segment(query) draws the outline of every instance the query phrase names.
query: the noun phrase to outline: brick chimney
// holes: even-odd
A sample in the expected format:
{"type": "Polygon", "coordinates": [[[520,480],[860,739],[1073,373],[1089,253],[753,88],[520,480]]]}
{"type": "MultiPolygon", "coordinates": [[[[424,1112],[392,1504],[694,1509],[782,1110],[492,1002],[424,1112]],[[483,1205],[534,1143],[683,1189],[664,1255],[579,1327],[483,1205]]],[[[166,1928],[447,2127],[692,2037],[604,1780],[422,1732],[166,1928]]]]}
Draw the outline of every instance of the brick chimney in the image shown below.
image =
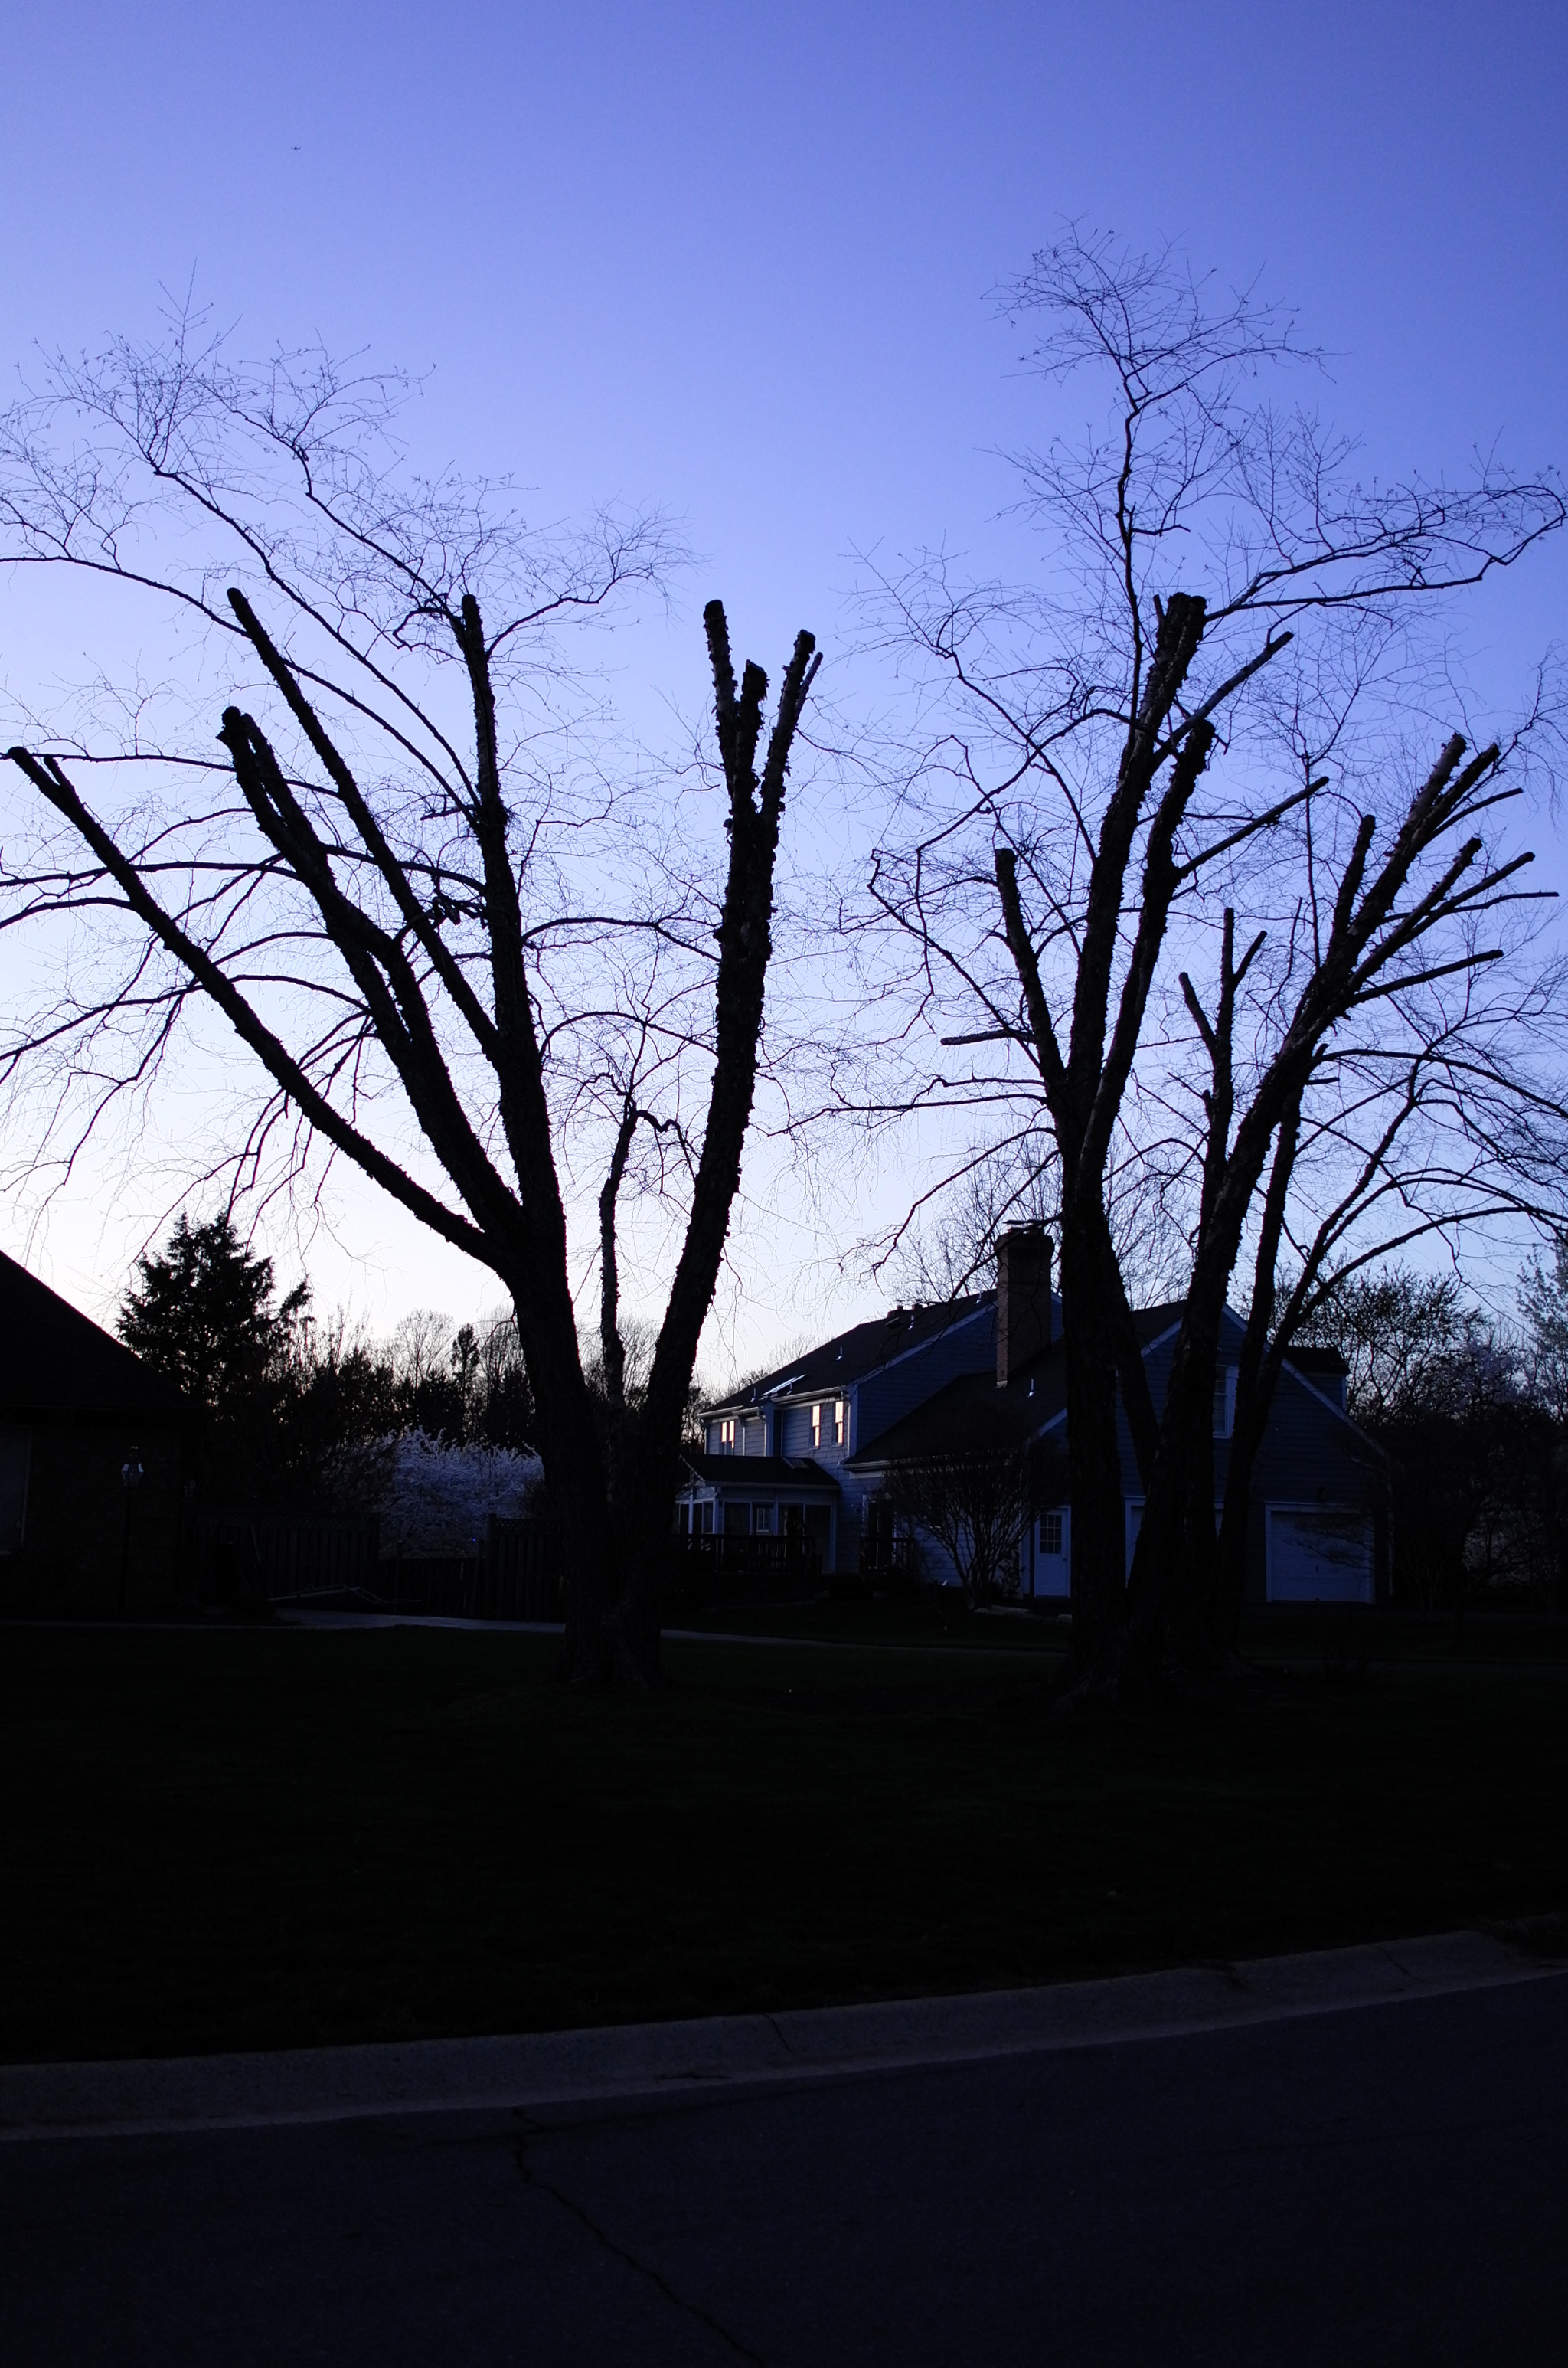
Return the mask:
{"type": "Polygon", "coordinates": [[[1051,1295],[1052,1241],[1041,1224],[1034,1224],[1008,1227],[998,1241],[995,1315],[996,1386],[1005,1388],[1020,1371],[1051,1346],[1052,1338],[1051,1295]]]}

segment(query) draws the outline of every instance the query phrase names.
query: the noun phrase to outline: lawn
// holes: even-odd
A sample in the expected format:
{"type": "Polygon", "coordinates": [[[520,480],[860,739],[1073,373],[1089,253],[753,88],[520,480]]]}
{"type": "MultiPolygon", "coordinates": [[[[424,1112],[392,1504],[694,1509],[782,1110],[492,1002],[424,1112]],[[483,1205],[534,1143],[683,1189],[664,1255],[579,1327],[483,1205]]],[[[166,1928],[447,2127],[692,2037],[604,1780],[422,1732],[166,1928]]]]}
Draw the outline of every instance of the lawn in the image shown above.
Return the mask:
{"type": "Polygon", "coordinates": [[[576,1697],[552,1683],[553,1639],[448,1630],[73,1630],[0,1629],[0,2058],[136,2054],[548,2027],[1007,1985],[1561,1913],[1568,1901],[1568,1673],[1559,1666],[1380,1665],[1358,1669],[1329,1654],[1246,1702],[1111,1722],[1051,1714],[1051,1653],[978,1652],[670,1644],[671,1687],[657,1698],[576,1697]]]}

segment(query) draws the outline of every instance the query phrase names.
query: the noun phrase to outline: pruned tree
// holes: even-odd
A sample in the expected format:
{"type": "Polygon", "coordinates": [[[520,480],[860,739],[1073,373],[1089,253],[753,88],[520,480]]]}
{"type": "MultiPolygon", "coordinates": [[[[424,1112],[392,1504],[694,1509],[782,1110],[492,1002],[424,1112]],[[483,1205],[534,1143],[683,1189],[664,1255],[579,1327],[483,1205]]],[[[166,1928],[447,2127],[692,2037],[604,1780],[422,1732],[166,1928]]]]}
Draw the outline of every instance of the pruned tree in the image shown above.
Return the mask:
{"type": "MultiPolygon", "coordinates": [[[[1215,1649],[1211,1415],[1215,1327],[1272,1156],[1281,1239],[1310,1180],[1316,1218],[1339,1207],[1324,1255],[1393,1175],[1392,1146],[1421,1134],[1421,1223],[1488,1206],[1506,1146],[1497,1116],[1541,1045],[1506,1041],[1507,996],[1473,985],[1495,956],[1519,957],[1518,855],[1496,839],[1495,747],[1471,758],[1458,737],[1413,780],[1405,753],[1425,720],[1420,613],[1519,558],[1568,518],[1557,476],[1515,477],[1490,464],[1469,484],[1360,485],[1350,449],[1306,408],[1277,409],[1262,381],[1307,362],[1289,318],[1248,295],[1217,301],[1168,254],[1143,259],[1071,233],[1006,294],[1011,318],[1046,323],[1030,359],[1051,386],[1089,371],[1106,393],[1100,426],[1021,460],[1025,508],[1055,563],[1040,592],[960,584],[945,558],[881,575],[870,596],[882,643],[916,671],[926,707],[902,771],[895,824],[873,865],[867,937],[889,1022],[879,1038],[876,1117],[1033,1108],[1056,1152],[1073,1511],[1074,1659],[1080,1686],[1112,1692],[1215,1649]],[[1187,1315],[1163,1416],[1150,1401],[1108,1178],[1164,1216],[1185,1269],[1187,1315]],[[1116,1414],[1119,1386],[1148,1501],[1131,1593],[1124,1583],[1124,1519],[1116,1414]],[[1470,1068],[1487,1078],[1485,1118],[1468,1151],[1433,1147],[1470,1099],[1452,1088],[1470,1068]],[[1414,1064],[1421,1121],[1389,1128],[1392,1110],[1414,1064]],[[915,1048],[903,1092],[885,1072],[897,1046],[915,1048]],[[1219,954],[1217,996],[1192,988],[1219,954]],[[889,932],[910,959],[889,977],[889,932]],[[1442,1207],[1443,1178],[1470,1180],[1442,1207]]],[[[1514,1011],[1551,1008],[1554,986],[1525,986],[1508,973],[1514,1011]]]]}
{"type": "Polygon", "coordinates": [[[1508,1036],[1522,1016],[1513,996],[1487,1009],[1486,975],[1506,950],[1477,931],[1504,922],[1523,894],[1513,884],[1531,858],[1490,859],[1477,822],[1498,803],[1495,746],[1470,758],[1456,734],[1411,800],[1380,862],[1373,860],[1378,817],[1364,814],[1315,928],[1281,964],[1247,1091],[1236,1093],[1234,1035],[1239,1000],[1265,935],[1237,959],[1233,909],[1223,913],[1218,987],[1210,1016],[1186,973],[1180,982],[1210,1063],[1205,1135],[1189,1282],[1146,1482],[1147,1500],[1131,1580],[1127,1674],[1136,1686],[1170,1666],[1201,1665],[1233,1638],[1239,1608],[1251,1474],[1285,1349],[1324,1287],[1332,1247],[1388,1195],[1399,1201],[1403,1242],[1437,1225],[1530,1208],[1528,1177],[1497,1158],[1484,1124],[1514,1083],[1508,1036]],[[1276,1310],[1273,1265],[1301,1151],[1303,1123],[1333,1126],[1341,1171],[1347,1148],[1359,1152],[1348,1189],[1321,1219],[1283,1311],[1276,1310]],[[1217,1569],[1212,1420],[1216,1351],[1229,1283],[1265,1177],[1250,1317],[1241,1362],[1217,1569]],[[1425,1138],[1426,1152],[1411,1156],[1410,1135],[1425,1138]]]}
{"type": "Polygon", "coordinates": [[[762,668],[734,669],[722,606],[705,609],[725,850],[682,828],[671,795],[607,752],[591,677],[567,665],[562,636],[631,585],[657,581],[669,544],[656,519],[600,517],[581,535],[531,533],[507,484],[413,478],[392,431],[405,386],[345,376],[318,356],[247,369],[182,324],[170,347],[61,365],[0,424],[0,556],[13,567],[72,570],[196,628],[171,693],[103,692],[76,718],[36,719],[9,754],[53,831],[7,830],[3,926],[52,930],[75,959],[56,1000],[27,1016],[3,1052],[5,1076],[50,1087],[62,1159],[119,1098],[145,1094],[199,1010],[217,1015],[249,1055],[250,1123],[226,1167],[239,1182],[320,1172],[320,1157],[347,1159],[431,1231],[497,1276],[515,1311],[567,1583],[565,1670],[578,1681],[657,1677],[660,1595],[683,1412],[729,1226],[758,1077],[785,781],[818,661],[811,634],[798,636],[768,723],[762,668]],[[618,1314],[627,1204],[644,1190],[663,1212],[672,1269],[641,1403],[627,1404],[618,1314]],[[596,1420],[578,1343],[568,1220],[585,1189],[598,1201],[607,1425],[596,1420]],[[199,719],[222,707],[216,758],[199,719]]]}

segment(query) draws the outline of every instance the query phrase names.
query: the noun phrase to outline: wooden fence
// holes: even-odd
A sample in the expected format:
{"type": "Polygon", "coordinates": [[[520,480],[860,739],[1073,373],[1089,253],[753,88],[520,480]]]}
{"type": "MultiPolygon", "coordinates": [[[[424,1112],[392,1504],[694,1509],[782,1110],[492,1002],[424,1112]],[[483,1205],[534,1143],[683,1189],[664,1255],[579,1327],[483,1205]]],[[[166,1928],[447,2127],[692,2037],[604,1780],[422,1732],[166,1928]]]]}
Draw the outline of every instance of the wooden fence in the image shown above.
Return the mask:
{"type": "Polygon", "coordinates": [[[198,1524],[196,1583],[199,1600],[220,1603],[271,1603],[505,1621],[552,1621],[560,1617],[560,1582],[549,1532],[539,1522],[489,1519],[483,1553],[470,1556],[381,1555],[377,1520],[233,1512],[207,1517],[198,1524]]]}
{"type": "Polygon", "coordinates": [[[345,1519],[237,1512],[208,1515],[197,1523],[195,1585],[199,1601],[233,1603],[376,1597],[380,1537],[375,1518],[345,1519]]]}

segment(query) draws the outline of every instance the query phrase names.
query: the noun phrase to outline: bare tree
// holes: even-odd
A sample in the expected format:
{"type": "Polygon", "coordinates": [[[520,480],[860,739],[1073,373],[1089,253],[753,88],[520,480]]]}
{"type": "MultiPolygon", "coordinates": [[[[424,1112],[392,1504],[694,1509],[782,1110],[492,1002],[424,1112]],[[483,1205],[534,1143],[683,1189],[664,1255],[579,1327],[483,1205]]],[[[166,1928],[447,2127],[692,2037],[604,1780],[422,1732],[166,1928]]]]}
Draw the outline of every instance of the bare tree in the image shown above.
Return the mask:
{"type": "Polygon", "coordinates": [[[1174,1664],[1190,1666],[1213,1657],[1238,1610],[1251,1470],[1283,1351],[1308,1306],[1335,1240],[1389,1192],[1398,1196],[1407,1219],[1402,1236],[1528,1205],[1522,1183],[1509,1178],[1477,1115],[1513,1084],[1506,1047],[1518,1006],[1483,1011],[1485,975],[1505,950],[1476,936],[1476,923],[1503,919],[1522,893],[1512,885],[1529,857],[1490,861],[1475,823],[1496,802],[1494,747],[1470,760],[1456,735],[1414,797],[1380,865],[1371,861],[1377,817],[1364,814],[1317,933],[1306,938],[1272,1042],[1258,1053],[1249,1095],[1237,1097],[1233,1053],[1237,1005],[1264,935],[1237,959],[1233,910],[1224,912],[1218,990],[1210,1017],[1185,973],[1181,983],[1210,1060],[1206,1133],[1190,1278],[1146,1484],[1147,1500],[1131,1577],[1126,1675],[1136,1686],[1174,1664]],[[1315,1093],[1342,1153],[1358,1133],[1374,1133],[1347,1190],[1323,1218],[1267,1354],[1258,1351],[1273,1307],[1272,1259],[1315,1093]],[[1216,1603],[1212,1410],[1217,1347],[1227,1289],[1267,1168],[1253,1305],[1239,1380],[1240,1418],[1226,1489],[1228,1601],[1216,1603]],[[1429,1148],[1424,1168],[1405,1140],[1414,1133],[1460,1149],[1429,1148]]]}
{"type": "Polygon", "coordinates": [[[1057,1460],[1050,1449],[1038,1449],[989,1411],[950,1425],[925,1449],[891,1465],[884,1486],[895,1519],[935,1540],[957,1571],[971,1606],[1019,1593],[1020,1550],[1032,1517],[1058,1485],[1057,1460]]]}
{"type": "MultiPolygon", "coordinates": [[[[1499,1012],[1477,1019],[1471,983],[1505,947],[1475,934],[1512,896],[1520,857],[1494,849],[1495,748],[1470,761],[1455,738],[1430,777],[1407,779],[1419,610],[1517,561],[1568,517],[1557,477],[1516,478],[1489,464],[1469,486],[1358,484],[1350,449],[1306,409],[1277,410],[1259,389],[1267,374],[1307,364],[1288,317],[1245,295],[1217,302],[1167,254],[1144,260],[1071,233],[1007,294],[1012,317],[1047,322],[1031,360],[1052,385],[1091,370],[1107,392],[1102,427],[1021,461],[1026,508],[1056,564],[1043,592],[959,585],[940,558],[879,581],[881,629],[937,706],[906,765],[899,819],[871,874],[873,939],[893,1020],[878,1049],[919,1044],[922,1015],[969,1057],[877,1088],[877,1115],[1036,1105],[1056,1147],[1073,1504],[1074,1655],[1082,1684],[1115,1690],[1201,1649],[1214,1547],[1209,1419],[1218,1315],[1273,1145],[1290,1139],[1280,1174],[1280,1224],[1302,1139],[1322,1153],[1333,1206],[1388,1120],[1346,1122],[1359,1077],[1392,1073],[1424,1045],[1452,1081],[1499,1012]],[[1189,1266],[1187,1319],[1164,1416],[1151,1403],[1107,1194],[1113,1171],[1166,1207],[1189,1266]],[[1119,1382],[1149,1503],[1129,1595],[1116,1417],[1119,1382]],[[1354,713],[1381,720],[1357,746],[1319,728],[1347,679],[1354,713]],[[1219,953],[1217,1000],[1176,990],[1219,953]],[[1364,1046],[1344,1031],[1392,1010],[1401,1020],[1364,1046]],[[912,957],[900,979],[885,974],[890,927],[912,957]],[[1234,913],[1249,905],[1262,917],[1238,951],[1234,913]],[[1417,1004],[1445,981],[1457,982],[1441,1016],[1417,1004]]],[[[1502,1097],[1509,1064],[1483,1061],[1502,1097]]],[[[1436,1126],[1438,1096],[1416,1097],[1436,1126]]]]}
{"type": "Polygon", "coordinates": [[[195,629],[174,693],[118,692],[124,729],[109,737],[105,685],[80,723],[37,723],[9,754],[56,829],[8,834],[3,926],[75,933],[68,984],[5,1047],[4,1075],[49,1090],[62,1159],[118,1099],[147,1092],[195,1010],[216,1011],[256,1064],[251,1126],[230,1175],[256,1183],[273,1158],[292,1179],[319,1154],[348,1159],[428,1228],[497,1275],[515,1310],[567,1582],[566,1670],[577,1681],[657,1676],[660,1589],[685,1403],[729,1224],[756,1087],[786,774],[818,660],[809,633],[798,636],[767,729],[766,675],[749,664],[737,683],[722,605],[705,609],[726,851],[681,828],[678,799],[606,760],[590,678],[564,660],[562,631],[662,570],[668,545],[656,519],[600,518],[582,535],[531,533],[507,484],[413,478],[392,433],[403,386],[345,377],[319,356],[245,369],[182,324],[170,347],[62,364],[0,424],[0,554],[14,566],[74,570],[195,629]],[[628,1404],[618,1310],[621,1223],[635,1188],[662,1197],[674,1268],[641,1403],[628,1404]],[[601,1350],[608,1423],[597,1420],[579,1350],[568,1237],[569,1203],[600,1161],[601,1350]],[[221,758],[186,723],[222,704],[221,758]],[[97,801],[77,783],[102,767],[97,801]]]}

